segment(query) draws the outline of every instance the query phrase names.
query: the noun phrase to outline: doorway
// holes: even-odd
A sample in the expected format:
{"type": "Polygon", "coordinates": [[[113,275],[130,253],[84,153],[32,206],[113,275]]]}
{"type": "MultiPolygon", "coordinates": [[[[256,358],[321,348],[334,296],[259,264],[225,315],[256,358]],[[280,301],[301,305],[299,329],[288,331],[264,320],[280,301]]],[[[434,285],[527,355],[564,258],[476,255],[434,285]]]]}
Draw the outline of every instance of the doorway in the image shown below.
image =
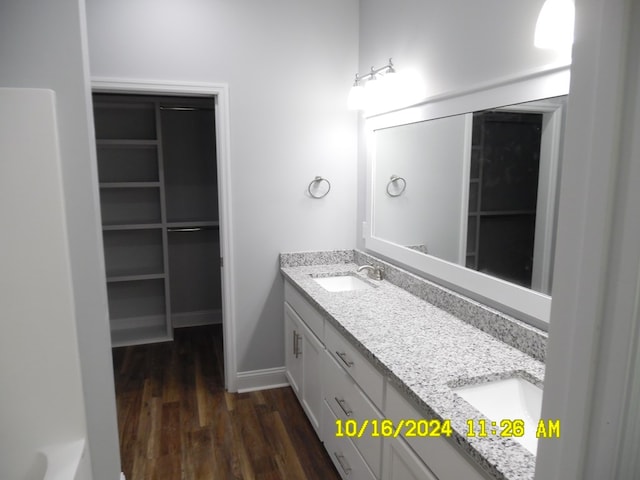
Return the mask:
{"type": "Polygon", "coordinates": [[[557,189],[561,159],[560,147],[562,141],[566,96],[474,113],[473,118],[472,152],[470,165],[469,200],[465,266],[549,295],[552,287],[557,213],[557,189]]]}
{"type": "Polygon", "coordinates": [[[542,131],[542,114],[495,111],[473,113],[473,136],[471,164],[467,254],[466,266],[526,287],[531,289],[532,277],[541,135],[542,131]]]}
{"type": "MultiPolygon", "coordinates": [[[[136,99],[147,105],[129,106],[129,112],[110,122],[118,128],[130,128],[141,138],[106,138],[107,159],[120,147],[130,150],[131,158],[122,169],[101,166],[98,145],[99,177],[106,171],[106,181],[100,178],[101,195],[107,191],[107,204],[101,199],[105,232],[105,254],[114,257],[116,278],[107,284],[116,294],[110,301],[110,312],[115,310],[117,327],[123,327],[123,320],[137,313],[139,318],[138,333],[151,326],[159,333],[163,324],[157,319],[165,317],[165,340],[171,339],[174,328],[220,323],[224,344],[224,386],[230,392],[236,391],[236,377],[233,278],[233,257],[231,233],[228,89],[224,84],[162,84],[153,82],[130,82],[100,79],[92,81],[93,95],[109,95],[123,99],[136,99]],[[200,150],[200,161],[196,154],[190,168],[184,168],[185,149],[176,143],[173,132],[180,131],[200,145],[185,148],[200,150]],[[127,251],[126,239],[134,239],[134,253],[127,251]],[[121,185],[120,173],[129,175],[129,185],[121,185]],[[130,223],[129,228],[117,229],[123,217],[130,223]],[[136,290],[145,301],[139,303],[134,300],[136,290]],[[123,266],[126,275],[120,276],[118,271],[123,266]],[[133,266],[141,267],[138,272],[131,272],[133,266]],[[125,145],[117,145],[118,140],[125,140],[125,145]]],[[[96,132],[99,138],[101,128],[96,117],[96,132]]],[[[106,129],[112,137],[120,134],[106,129]]]]}

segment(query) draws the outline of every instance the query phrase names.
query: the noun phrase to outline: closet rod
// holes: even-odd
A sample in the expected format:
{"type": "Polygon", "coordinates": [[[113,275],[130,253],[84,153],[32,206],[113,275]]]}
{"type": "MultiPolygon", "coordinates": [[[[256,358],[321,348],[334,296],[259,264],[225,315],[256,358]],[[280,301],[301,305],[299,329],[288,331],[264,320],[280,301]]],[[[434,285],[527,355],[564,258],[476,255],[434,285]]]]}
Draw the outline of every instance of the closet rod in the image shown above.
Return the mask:
{"type": "Polygon", "coordinates": [[[201,227],[190,227],[188,228],[168,228],[167,232],[197,232],[203,230],[203,228],[201,227]]]}
{"type": "Polygon", "coordinates": [[[212,107],[201,107],[179,106],[160,106],[161,111],[162,110],[181,111],[198,111],[202,110],[207,111],[212,111],[215,109],[212,107]]]}
{"type": "Polygon", "coordinates": [[[197,232],[205,230],[215,230],[219,228],[220,227],[214,226],[204,226],[202,227],[171,227],[166,230],[169,232],[179,232],[184,233],[193,232],[197,232]]]}

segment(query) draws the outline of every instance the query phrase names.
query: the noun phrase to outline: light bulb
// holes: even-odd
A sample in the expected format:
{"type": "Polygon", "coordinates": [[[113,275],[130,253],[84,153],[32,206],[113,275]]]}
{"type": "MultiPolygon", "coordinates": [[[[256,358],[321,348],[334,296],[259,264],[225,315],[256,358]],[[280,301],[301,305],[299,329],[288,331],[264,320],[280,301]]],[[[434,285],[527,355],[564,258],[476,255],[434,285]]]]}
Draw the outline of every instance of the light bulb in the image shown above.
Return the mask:
{"type": "Polygon", "coordinates": [[[354,84],[349,92],[347,102],[349,110],[360,110],[364,109],[365,105],[365,96],[364,87],[358,84],[354,84]]]}
{"type": "Polygon", "coordinates": [[[546,0],[540,12],[536,25],[534,44],[537,48],[562,50],[570,48],[573,42],[575,11],[573,0],[546,0]]]}

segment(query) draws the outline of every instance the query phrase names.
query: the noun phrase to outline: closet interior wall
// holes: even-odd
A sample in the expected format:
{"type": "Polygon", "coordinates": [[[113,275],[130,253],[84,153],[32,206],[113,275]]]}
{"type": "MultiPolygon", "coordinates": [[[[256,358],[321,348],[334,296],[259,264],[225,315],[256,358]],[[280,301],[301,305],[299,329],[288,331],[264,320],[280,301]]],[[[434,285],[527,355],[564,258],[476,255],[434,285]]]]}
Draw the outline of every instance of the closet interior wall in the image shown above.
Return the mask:
{"type": "Polygon", "coordinates": [[[172,340],[173,328],[222,322],[219,226],[215,126],[215,98],[210,98],[94,93],[93,97],[105,258],[112,341],[112,346],[119,346],[172,340]]]}

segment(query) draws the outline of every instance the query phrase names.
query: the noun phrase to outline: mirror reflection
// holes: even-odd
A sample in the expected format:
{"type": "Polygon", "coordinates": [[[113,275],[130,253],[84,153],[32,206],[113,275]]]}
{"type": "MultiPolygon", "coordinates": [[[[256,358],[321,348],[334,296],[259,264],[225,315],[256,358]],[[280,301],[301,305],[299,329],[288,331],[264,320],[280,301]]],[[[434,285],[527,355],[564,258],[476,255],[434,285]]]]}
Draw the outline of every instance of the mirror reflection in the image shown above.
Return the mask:
{"type": "Polygon", "coordinates": [[[556,196],[566,100],[565,96],[375,130],[374,135],[373,235],[382,239],[546,294],[550,294],[552,283],[552,261],[555,244],[556,196]]]}

